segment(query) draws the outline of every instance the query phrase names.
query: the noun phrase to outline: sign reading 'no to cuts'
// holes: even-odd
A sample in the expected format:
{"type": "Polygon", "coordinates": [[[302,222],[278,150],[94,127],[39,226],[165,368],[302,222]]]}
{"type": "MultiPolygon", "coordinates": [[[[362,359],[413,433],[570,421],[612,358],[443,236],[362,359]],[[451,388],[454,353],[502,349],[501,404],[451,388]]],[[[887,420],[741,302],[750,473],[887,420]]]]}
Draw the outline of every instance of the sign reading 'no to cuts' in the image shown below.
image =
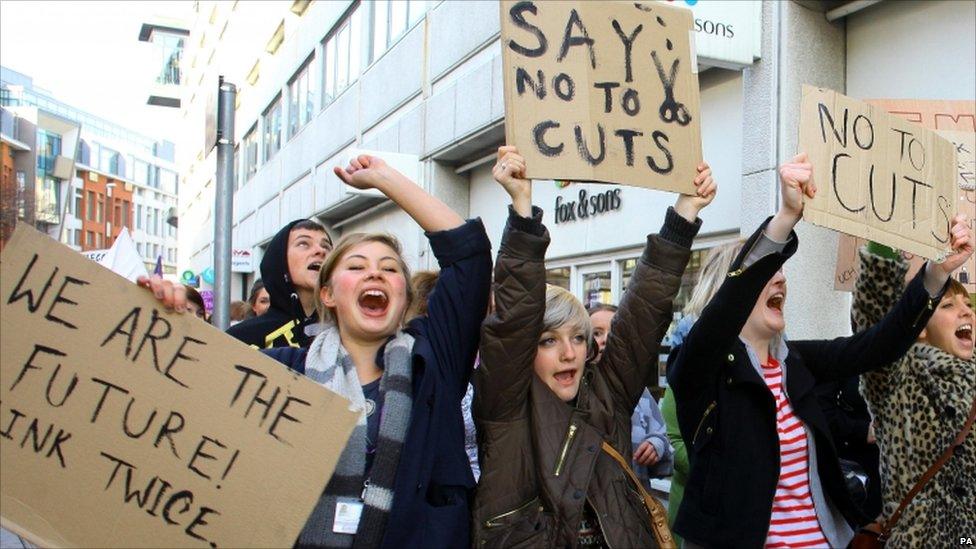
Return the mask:
{"type": "Polygon", "coordinates": [[[955,190],[957,175],[955,149],[952,143],[932,131],[887,113],[881,108],[826,90],[804,85],[802,91],[799,149],[808,153],[819,192],[804,208],[804,220],[855,236],[871,240],[930,259],[941,260],[949,249],[949,221],[956,212],[955,190]]]}
{"type": "Polygon", "coordinates": [[[701,158],[699,90],[692,49],[693,17],[689,10],[656,2],[578,1],[545,2],[503,1],[501,5],[501,30],[504,66],[507,143],[516,146],[526,159],[528,178],[605,182],[691,193],[701,158]]]}

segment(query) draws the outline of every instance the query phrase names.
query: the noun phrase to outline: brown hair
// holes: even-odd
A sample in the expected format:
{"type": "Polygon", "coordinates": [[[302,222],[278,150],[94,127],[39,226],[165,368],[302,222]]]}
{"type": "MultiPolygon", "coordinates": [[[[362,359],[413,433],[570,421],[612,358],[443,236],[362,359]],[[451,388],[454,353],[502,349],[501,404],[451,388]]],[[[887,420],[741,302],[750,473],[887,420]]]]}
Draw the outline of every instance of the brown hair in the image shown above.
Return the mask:
{"type": "Polygon", "coordinates": [[[957,295],[961,295],[970,301],[970,307],[973,307],[972,296],[961,282],[950,276],[948,280],[948,285],[943,297],[948,297],[957,295]]]}
{"type": "Polygon", "coordinates": [[[237,300],[230,303],[230,321],[241,321],[248,318],[248,314],[251,310],[247,302],[238,300],[237,300]]]}
{"type": "MultiPolygon", "coordinates": [[[[366,243],[375,242],[386,245],[395,252],[397,261],[405,279],[409,282],[411,278],[410,270],[402,256],[402,248],[398,240],[392,235],[385,233],[351,233],[342,237],[326,258],[320,268],[318,281],[317,296],[321,294],[321,289],[330,286],[332,275],[341,260],[355,246],[366,243]]],[[[318,315],[322,321],[335,323],[336,319],[334,310],[323,303],[319,297],[317,304],[318,315]]],[[[409,311],[413,303],[414,293],[412,286],[408,283],[406,287],[406,311],[409,311]]]]}
{"type": "Polygon", "coordinates": [[[416,273],[411,277],[410,284],[412,288],[414,296],[413,304],[407,316],[408,319],[427,315],[427,303],[429,296],[433,290],[439,277],[439,272],[433,271],[421,271],[416,273]]]}

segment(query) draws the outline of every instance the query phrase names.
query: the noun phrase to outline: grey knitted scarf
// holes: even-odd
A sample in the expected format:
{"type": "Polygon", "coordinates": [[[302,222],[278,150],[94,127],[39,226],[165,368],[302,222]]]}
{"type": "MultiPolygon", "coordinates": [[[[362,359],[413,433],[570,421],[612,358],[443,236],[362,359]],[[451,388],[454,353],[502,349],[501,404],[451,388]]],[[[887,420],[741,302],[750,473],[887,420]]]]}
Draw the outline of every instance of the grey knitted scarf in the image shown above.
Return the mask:
{"type": "Polygon", "coordinates": [[[309,349],[305,366],[306,376],[351,401],[350,410],[360,413],[359,420],[341,455],[335,471],[299,536],[296,547],[376,547],[381,543],[392,504],[394,482],[400,453],[410,422],[412,407],[412,352],[414,338],[400,330],[385,346],[383,357],[384,370],[380,383],[380,390],[384,397],[377,448],[367,486],[364,492],[367,425],[365,400],[355,366],[343,347],[336,326],[327,326],[315,339],[309,349]],[[332,532],[337,498],[361,498],[365,503],[356,535],[332,532]]]}

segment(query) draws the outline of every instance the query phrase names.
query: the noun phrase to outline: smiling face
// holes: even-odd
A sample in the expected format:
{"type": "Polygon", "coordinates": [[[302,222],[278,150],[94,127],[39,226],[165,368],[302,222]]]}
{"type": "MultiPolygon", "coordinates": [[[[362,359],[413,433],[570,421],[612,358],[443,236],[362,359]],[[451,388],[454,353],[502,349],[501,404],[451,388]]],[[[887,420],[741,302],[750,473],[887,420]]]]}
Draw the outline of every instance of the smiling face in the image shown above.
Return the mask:
{"type": "Polygon", "coordinates": [[[787,290],[786,279],[781,269],[770,279],[757,300],[743,330],[744,334],[748,332],[747,339],[768,340],[783,332],[785,325],[784,309],[787,290]]]}
{"type": "Polygon", "coordinates": [[[332,247],[328,235],[324,232],[302,228],[292,230],[289,234],[287,254],[288,271],[293,284],[297,289],[312,291],[316,289],[319,269],[332,247]]]}
{"type": "Polygon", "coordinates": [[[575,398],[578,392],[587,350],[585,330],[581,327],[570,324],[565,324],[557,328],[543,332],[538,342],[537,351],[533,366],[536,374],[562,401],[568,402],[575,398]]]}
{"type": "Polygon", "coordinates": [[[321,301],[332,313],[342,334],[363,341],[373,341],[393,335],[400,326],[409,303],[405,267],[400,256],[394,248],[382,242],[366,240],[348,247],[337,260],[329,273],[329,282],[322,287],[320,294],[321,301]]]}
{"type": "Polygon", "coordinates": [[[974,355],[974,313],[968,297],[964,292],[947,291],[929,320],[919,339],[964,360],[971,360],[974,355]]]}

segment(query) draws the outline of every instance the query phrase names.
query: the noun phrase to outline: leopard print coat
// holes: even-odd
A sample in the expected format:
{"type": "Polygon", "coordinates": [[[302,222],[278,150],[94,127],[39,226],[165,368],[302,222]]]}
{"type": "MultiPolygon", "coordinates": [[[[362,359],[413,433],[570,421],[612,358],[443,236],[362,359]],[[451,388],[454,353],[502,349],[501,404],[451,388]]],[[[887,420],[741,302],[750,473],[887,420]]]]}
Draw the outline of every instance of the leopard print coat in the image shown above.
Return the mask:
{"type": "MultiPolygon", "coordinates": [[[[968,416],[976,391],[976,360],[962,360],[931,345],[916,342],[902,359],[881,370],[864,374],[861,379],[861,390],[873,418],[880,459],[883,504],[882,516],[886,518],[892,515],[907,492],[956,437],[968,416]]],[[[956,545],[960,537],[976,537],[976,437],[972,432],[957,452],[908,506],[891,535],[888,547],[907,548],[956,545]]],[[[861,330],[879,321],[894,305],[902,292],[908,266],[904,260],[892,260],[873,255],[862,248],[860,277],[854,291],[852,315],[856,330],[861,330]]]]}

